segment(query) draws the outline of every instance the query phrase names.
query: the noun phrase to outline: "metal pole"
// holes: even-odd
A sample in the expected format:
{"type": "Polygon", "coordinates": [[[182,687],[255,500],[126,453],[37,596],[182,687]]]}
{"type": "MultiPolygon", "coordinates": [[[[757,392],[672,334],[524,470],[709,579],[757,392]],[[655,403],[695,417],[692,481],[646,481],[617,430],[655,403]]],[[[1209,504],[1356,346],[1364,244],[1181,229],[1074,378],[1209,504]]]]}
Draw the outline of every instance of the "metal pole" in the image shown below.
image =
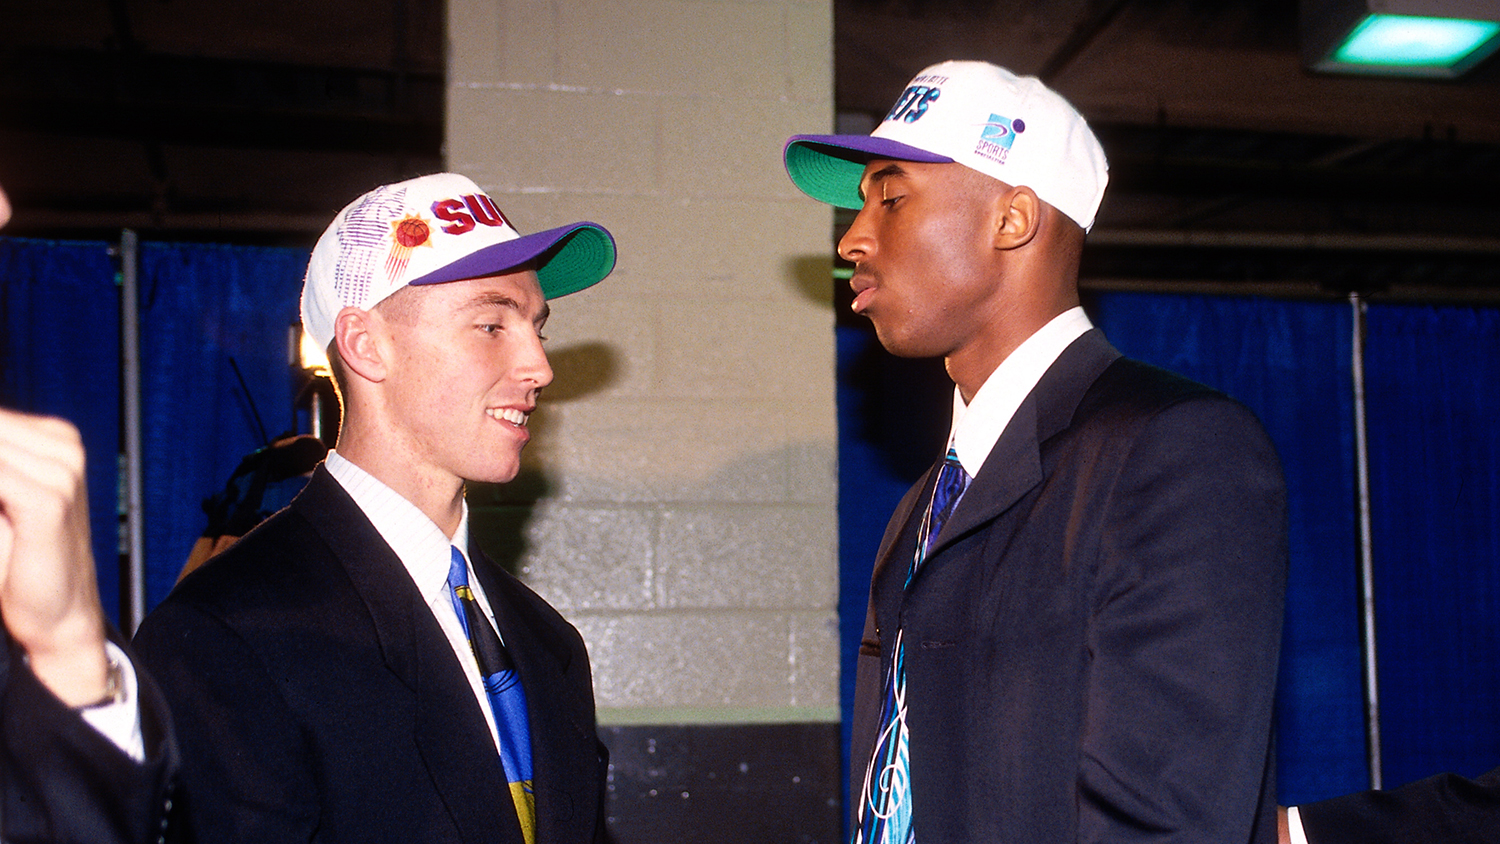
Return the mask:
{"type": "Polygon", "coordinates": [[[131,635],[144,617],[146,605],[143,539],[143,516],[141,372],[139,335],[138,256],[138,237],[134,231],[126,229],[121,234],[121,321],[123,412],[124,441],[122,467],[125,507],[124,535],[121,547],[126,549],[128,578],[128,608],[120,624],[131,635]]]}
{"type": "Polygon", "coordinates": [[[310,434],[321,441],[323,437],[322,415],[323,411],[321,395],[315,384],[310,397],[309,411],[310,421],[310,434]]]}
{"type": "Polygon", "coordinates": [[[1358,513],[1359,583],[1361,596],[1361,632],[1363,656],[1367,754],[1367,764],[1371,789],[1382,788],[1380,731],[1373,562],[1372,552],[1368,446],[1366,424],[1364,356],[1366,305],[1357,291],[1349,295],[1353,319],[1351,363],[1355,421],[1354,431],[1358,513]]]}

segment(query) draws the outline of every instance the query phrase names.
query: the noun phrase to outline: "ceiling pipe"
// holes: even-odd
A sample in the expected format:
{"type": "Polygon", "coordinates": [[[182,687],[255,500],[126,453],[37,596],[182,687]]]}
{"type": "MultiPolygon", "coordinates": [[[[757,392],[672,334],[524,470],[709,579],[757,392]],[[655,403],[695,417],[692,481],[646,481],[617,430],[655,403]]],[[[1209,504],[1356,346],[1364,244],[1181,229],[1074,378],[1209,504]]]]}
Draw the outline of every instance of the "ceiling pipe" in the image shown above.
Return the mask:
{"type": "Polygon", "coordinates": [[[1286,250],[1353,251],[1463,254],[1500,254],[1500,237],[1460,237],[1441,235],[1378,235],[1127,229],[1106,229],[1096,229],[1088,235],[1087,243],[1096,246],[1265,249],[1286,250]]]}

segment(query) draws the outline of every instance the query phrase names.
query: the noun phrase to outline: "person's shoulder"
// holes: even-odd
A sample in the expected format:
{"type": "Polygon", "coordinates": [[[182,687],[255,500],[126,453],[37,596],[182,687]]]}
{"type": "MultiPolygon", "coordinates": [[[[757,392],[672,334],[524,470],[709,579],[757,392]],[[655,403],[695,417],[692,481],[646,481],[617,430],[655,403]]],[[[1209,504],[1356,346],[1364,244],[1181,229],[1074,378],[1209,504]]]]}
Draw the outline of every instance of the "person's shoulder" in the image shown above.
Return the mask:
{"type": "Polygon", "coordinates": [[[1251,448],[1259,456],[1270,446],[1269,436],[1256,414],[1240,401],[1216,389],[1166,369],[1123,356],[1110,364],[1087,390],[1072,418],[1070,429],[1086,441],[1100,440],[1117,448],[1123,440],[1135,443],[1158,442],[1173,446],[1212,450],[1251,448]]]}
{"type": "Polygon", "coordinates": [[[1103,399],[1125,403],[1144,409],[1156,409],[1183,402],[1215,402],[1232,400],[1220,391],[1170,370],[1132,358],[1120,357],[1099,378],[1091,392],[1103,399]]]}
{"type": "Polygon", "coordinates": [[[307,579],[320,561],[331,556],[326,545],[306,517],[295,508],[289,507],[277,512],[183,578],[162,603],[194,604],[202,608],[227,609],[236,605],[243,606],[255,596],[275,593],[291,583],[307,579]]]}
{"type": "Polygon", "coordinates": [[[1200,416],[1223,421],[1259,425],[1254,413],[1240,401],[1214,388],[1167,369],[1127,357],[1121,357],[1112,363],[1091,386],[1080,405],[1080,416],[1086,417],[1092,414],[1108,414],[1150,418],[1164,414],[1189,419],[1200,416]]]}

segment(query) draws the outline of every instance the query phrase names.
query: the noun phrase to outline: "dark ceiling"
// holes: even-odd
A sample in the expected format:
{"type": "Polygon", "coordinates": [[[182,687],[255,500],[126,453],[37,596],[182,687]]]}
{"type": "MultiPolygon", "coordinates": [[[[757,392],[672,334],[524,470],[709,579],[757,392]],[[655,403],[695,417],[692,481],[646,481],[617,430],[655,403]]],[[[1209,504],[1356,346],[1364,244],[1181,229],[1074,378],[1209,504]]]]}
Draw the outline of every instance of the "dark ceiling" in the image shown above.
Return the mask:
{"type": "MultiPolygon", "coordinates": [[[[1045,79],[1092,121],[1111,159],[1111,184],[1084,270],[1096,284],[1155,282],[1341,290],[1456,299],[1500,297],[1500,60],[1494,57],[1458,81],[1412,81],[1314,75],[1300,66],[1297,0],[835,0],[836,107],[845,130],[868,131],[916,69],[944,58],[983,58],[1045,79]]],[[[245,0],[211,3],[176,0],[56,0],[10,7],[0,39],[0,178],[17,210],[9,235],[110,238],[127,226],[147,238],[309,245],[337,207],[374,184],[441,168],[445,12],[441,0],[245,0]]]]}

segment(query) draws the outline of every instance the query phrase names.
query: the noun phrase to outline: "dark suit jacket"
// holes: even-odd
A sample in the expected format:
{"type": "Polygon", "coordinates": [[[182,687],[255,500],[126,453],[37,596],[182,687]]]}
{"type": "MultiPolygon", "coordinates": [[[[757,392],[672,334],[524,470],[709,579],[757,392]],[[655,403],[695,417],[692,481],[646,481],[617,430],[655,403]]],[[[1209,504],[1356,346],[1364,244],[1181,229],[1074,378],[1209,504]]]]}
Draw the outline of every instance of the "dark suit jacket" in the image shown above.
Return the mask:
{"type": "Polygon", "coordinates": [[[1500,841],[1500,767],[1472,780],[1446,773],[1388,790],[1363,792],[1299,806],[1299,815],[1309,844],[1493,844],[1500,841]]]}
{"type": "Polygon", "coordinates": [[[152,842],[162,835],[176,767],[176,751],[165,706],[158,690],[135,661],[146,759],[139,765],[46,689],[22,661],[22,653],[0,622],[0,801],[0,839],[9,844],[46,844],[152,842]]]}
{"type": "Polygon", "coordinates": [[[1161,370],[1122,358],[1095,329],[1068,347],[1022,404],[939,536],[908,590],[902,590],[935,473],[931,470],[898,505],[878,554],[856,688],[851,794],[860,794],[898,624],[904,626],[914,823],[917,840],[933,842],[1199,842],[1209,844],[1276,840],[1271,722],[1285,583],[1285,501],[1278,460],[1262,428],[1246,409],[1216,392],[1161,370]]]}
{"type": "MultiPolygon", "coordinates": [[[[451,647],[396,555],[337,481],[321,465],[295,501],[186,578],[146,620],[136,636],[136,646],[168,695],[183,750],[182,795],[200,844],[302,842],[522,842],[513,804],[486,722],[451,647]]],[[[471,547],[471,557],[529,699],[539,844],[578,844],[602,840],[605,752],[597,737],[588,657],[578,632],[540,598],[471,547]]]]}

